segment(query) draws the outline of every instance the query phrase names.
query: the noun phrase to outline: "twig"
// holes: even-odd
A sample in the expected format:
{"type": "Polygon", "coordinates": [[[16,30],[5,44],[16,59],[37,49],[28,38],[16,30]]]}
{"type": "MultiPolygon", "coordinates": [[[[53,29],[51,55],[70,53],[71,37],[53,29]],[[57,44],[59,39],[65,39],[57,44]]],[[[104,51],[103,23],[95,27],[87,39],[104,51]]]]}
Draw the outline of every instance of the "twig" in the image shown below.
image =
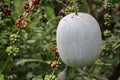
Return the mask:
{"type": "Polygon", "coordinates": [[[90,12],[92,15],[93,16],[96,18],[93,7],[93,0],[86,0],[87,3],[89,7],[90,12]]]}

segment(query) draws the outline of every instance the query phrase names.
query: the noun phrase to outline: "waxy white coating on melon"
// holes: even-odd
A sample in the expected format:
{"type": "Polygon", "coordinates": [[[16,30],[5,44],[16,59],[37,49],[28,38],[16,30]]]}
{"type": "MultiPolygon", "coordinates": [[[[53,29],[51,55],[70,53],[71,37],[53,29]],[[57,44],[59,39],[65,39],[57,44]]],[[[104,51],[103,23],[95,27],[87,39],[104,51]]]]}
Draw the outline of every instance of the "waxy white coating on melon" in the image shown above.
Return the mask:
{"type": "Polygon", "coordinates": [[[82,67],[90,64],[96,60],[100,54],[100,48],[102,43],[101,34],[100,28],[99,25],[95,19],[90,15],[86,13],[78,13],[78,15],[75,15],[75,13],[72,13],[68,15],[61,19],[58,25],[57,32],[57,45],[58,51],[60,55],[60,57],[63,61],[63,62],[72,67],[82,67]]]}

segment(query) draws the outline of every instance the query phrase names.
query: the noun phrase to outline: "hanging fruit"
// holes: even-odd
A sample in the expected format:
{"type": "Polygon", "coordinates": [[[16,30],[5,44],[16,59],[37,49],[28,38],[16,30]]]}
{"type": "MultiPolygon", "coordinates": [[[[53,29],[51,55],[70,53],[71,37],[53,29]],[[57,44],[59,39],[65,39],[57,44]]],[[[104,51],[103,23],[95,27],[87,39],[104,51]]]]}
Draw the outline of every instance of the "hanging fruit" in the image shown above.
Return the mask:
{"type": "Polygon", "coordinates": [[[86,13],[78,13],[77,15],[74,13],[72,13],[66,16],[62,19],[61,20],[58,25],[57,32],[57,43],[58,51],[60,55],[60,57],[63,61],[65,63],[69,66],[74,67],[81,67],[86,66],[90,64],[96,60],[100,54],[100,50],[101,50],[100,48],[102,43],[101,34],[100,28],[99,25],[95,19],[90,15],[86,13]]]}

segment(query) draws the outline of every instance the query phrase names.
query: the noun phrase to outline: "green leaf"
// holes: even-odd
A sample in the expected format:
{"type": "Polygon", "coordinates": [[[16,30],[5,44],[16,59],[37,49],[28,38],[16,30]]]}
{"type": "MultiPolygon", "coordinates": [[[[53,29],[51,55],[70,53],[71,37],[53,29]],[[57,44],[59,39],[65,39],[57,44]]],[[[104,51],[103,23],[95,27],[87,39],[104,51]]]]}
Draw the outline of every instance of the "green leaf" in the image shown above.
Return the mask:
{"type": "Polygon", "coordinates": [[[38,76],[32,79],[33,80],[43,80],[41,76],[38,76]]]}
{"type": "Polygon", "coordinates": [[[119,48],[120,48],[120,44],[117,45],[112,49],[115,50],[119,48]]]}
{"type": "Polygon", "coordinates": [[[50,44],[46,44],[48,45],[45,45],[46,50],[49,52],[51,52],[52,45],[50,44]]]}
{"type": "Polygon", "coordinates": [[[97,59],[95,62],[96,65],[103,65],[105,64],[101,61],[103,60],[97,59]]]}
{"type": "Polygon", "coordinates": [[[4,80],[4,75],[2,74],[0,74],[0,80],[4,80]]]}
{"type": "Polygon", "coordinates": [[[28,78],[32,78],[33,77],[33,73],[32,72],[28,72],[26,76],[28,78]]]}
{"type": "Polygon", "coordinates": [[[50,62],[49,61],[45,61],[37,59],[22,59],[18,61],[15,63],[18,67],[18,65],[23,65],[28,62],[40,62],[48,64],[50,64],[50,62]]]}
{"type": "Polygon", "coordinates": [[[35,40],[28,40],[27,43],[31,44],[35,43],[35,40]]]}
{"type": "Polygon", "coordinates": [[[120,40],[118,40],[118,41],[114,43],[112,47],[113,49],[114,50],[115,50],[119,48],[120,48],[120,40]]]}

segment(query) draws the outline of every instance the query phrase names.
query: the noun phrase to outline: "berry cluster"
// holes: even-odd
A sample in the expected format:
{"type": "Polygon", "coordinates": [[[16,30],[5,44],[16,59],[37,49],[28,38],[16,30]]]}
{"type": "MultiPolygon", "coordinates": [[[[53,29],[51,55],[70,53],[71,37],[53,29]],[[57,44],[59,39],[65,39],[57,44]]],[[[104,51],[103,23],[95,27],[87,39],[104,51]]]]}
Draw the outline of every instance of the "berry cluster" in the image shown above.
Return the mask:
{"type": "MultiPolygon", "coordinates": [[[[110,2],[107,2],[105,6],[106,7],[104,7],[107,12],[104,14],[104,20],[105,22],[104,23],[105,27],[110,27],[111,25],[112,16],[110,14],[111,10],[112,12],[113,6],[110,2]]],[[[112,35],[111,31],[107,29],[107,30],[104,31],[104,36],[108,38],[109,37],[112,35]]]]}
{"type": "Polygon", "coordinates": [[[18,52],[19,54],[19,48],[18,48],[14,46],[11,46],[7,47],[6,51],[9,56],[11,55],[16,56],[17,54],[18,52]]]}
{"type": "Polygon", "coordinates": [[[108,45],[104,44],[101,46],[102,51],[105,52],[105,53],[110,51],[110,47],[109,49],[108,45]]]}
{"type": "MultiPolygon", "coordinates": [[[[55,47],[50,50],[54,53],[55,58],[57,58],[57,60],[53,60],[50,65],[50,68],[53,70],[52,75],[53,75],[55,71],[59,66],[61,63],[60,61],[59,63],[59,56],[58,49],[55,47]]],[[[52,76],[46,76],[44,80],[56,80],[56,78],[52,78],[52,76]]]]}
{"type": "Polygon", "coordinates": [[[6,16],[10,16],[12,11],[11,10],[9,7],[5,7],[3,11],[6,16]]]}
{"type": "Polygon", "coordinates": [[[54,75],[45,75],[45,76],[44,80],[57,80],[56,76],[54,75]]]}
{"type": "Polygon", "coordinates": [[[11,45],[6,48],[6,51],[9,57],[11,55],[16,56],[20,51],[20,50],[16,45],[15,47],[15,42],[19,41],[19,37],[21,37],[17,34],[11,34],[9,38],[11,44],[9,44],[11,45]]]}
{"type": "Polygon", "coordinates": [[[110,30],[105,30],[104,33],[105,38],[106,37],[110,37],[112,34],[110,30]]]}
{"type": "Polygon", "coordinates": [[[37,7],[39,3],[39,0],[30,0],[30,2],[26,1],[24,4],[24,6],[25,12],[28,14],[22,15],[24,14],[19,15],[17,20],[16,20],[15,24],[18,28],[22,29],[26,28],[27,24],[26,18],[29,17],[27,16],[31,14],[29,13],[31,13],[33,9],[37,7]]]}
{"type": "Polygon", "coordinates": [[[111,14],[110,16],[107,12],[104,16],[104,21],[105,19],[104,25],[106,26],[110,26],[111,18],[111,14]]]}
{"type": "Polygon", "coordinates": [[[15,43],[17,40],[18,42],[18,40],[20,36],[16,34],[11,34],[9,38],[10,40],[10,42],[15,43]]]}
{"type": "Polygon", "coordinates": [[[104,8],[109,11],[111,11],[113,9],[113,5],[109,2],[108,1],[104,8]]]}
{"type": "Polygon", "coordinates": [[[75,8],[74,10],[74,6],[68,7],[70,6],[66,7],[66,11],[65,9],[67,15],[68,14],[70,14],[68,13],[74,12],[75,8]]]}
{"type": "Polygon", "coordinates": [[[0,3],[0,31],[4,30],[5,29],[7,28],[5,27],[10,27],[11,25],[9,24],[14,24],[12,22],[12,18],[8,16],[11,16],[12,12],[12,8],[8,5],[3,3],[0,3]]]}
{"type": "Polygon", "coordinates": [[[57,69],[61,63],[56,60],[55,60],[51,63],[50,67],[53,69],[57,69]]]}
{"type": "Polygon", "coordinates": [[[24,8],[27,14],[28,13],[30,12],[29,2],[27,0],[24,4],[24,8]]]}
{"type": "Polygon", "coordinates": [[[18,28],[22,29],[26,28],[27,24],[27,21],[25,21],[26,17],[25,16],[21,14],[21,15],[18,16],[18,19],[17,19],[15,24],[18,28]]]}
{"type": "MultiPolygon", "coordinates": [[[[41,9],[41,14],[39,14],[39,20],[43,22],[44,23],[48,22],[47,21],[47,15],[45,14],[45,10],[43,6],[41,9]]],[[[39,8],[37,12],[40,13],[40,9],[39,8]]]]}
{"type": "Polygon", "coordinates": [[[37,7],[39,3],[39,0],[31,0],[30,2],[26,1],[24,4],[24,8],[27,14],[28,13],[31,11],[32,6],[37,7]]]}
{"type": "Polygon", "coordinates": [[[52,48],[52,52],[54,53],[54,56],[59,57],[58,49],[55,47],[56,48],[52,48]]]}
{"type": "Polygon", "coordinates": [[[111,12],[113,7],[111,3],[107,2],[106,6],[105,4],[105,10],[109,13],[105,13],[104,16],[104,21],[105,19],[104,25],[106,26],[110,26],[111,20],[112,18],[110,14],[109,15],[110,10],[111,12]]]}

